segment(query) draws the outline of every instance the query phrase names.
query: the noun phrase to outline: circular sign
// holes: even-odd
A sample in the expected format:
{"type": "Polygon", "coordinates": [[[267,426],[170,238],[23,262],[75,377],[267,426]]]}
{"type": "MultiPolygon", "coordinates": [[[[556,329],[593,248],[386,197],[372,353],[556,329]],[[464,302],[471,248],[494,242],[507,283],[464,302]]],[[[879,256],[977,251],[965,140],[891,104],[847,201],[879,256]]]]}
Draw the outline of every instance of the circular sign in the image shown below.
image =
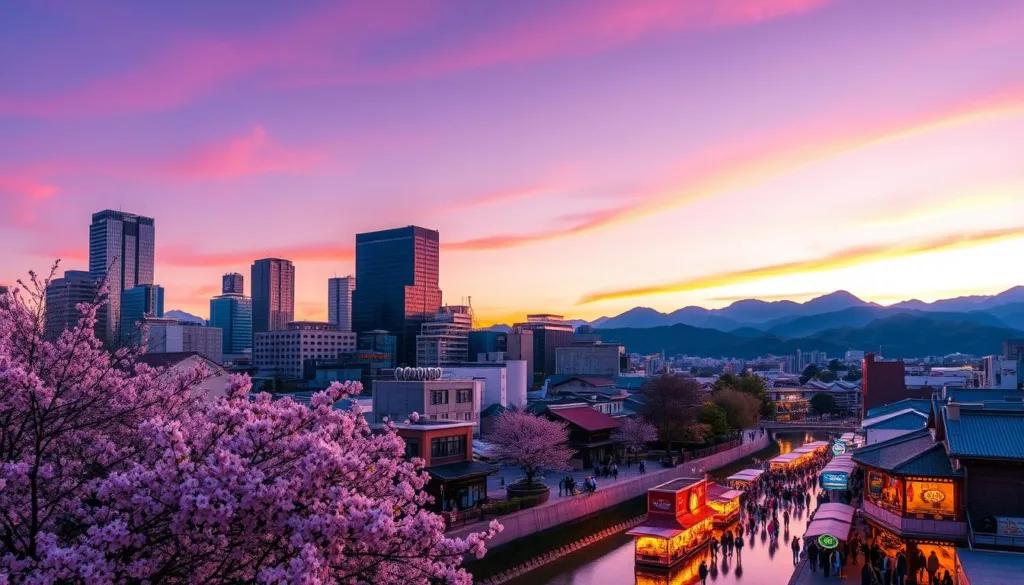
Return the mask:
{"type": "Polygon", "coordinates": [[[843,455],[847,450],[847,444],[843,441],[838,441],[832,445],[832,451],[835,456],[843,455]]]}
{"type": "Polygon", "coordinates": [[[832,549],[837,548],[839,544],[839,540],[835,537],[829,534],[823,534],[819,536],[818,541],[819,545],[826,549],[832,549]]]}
{"type": "Polygon", "coordinates": [[[941,490],[927,490],[922,493],[921,497],[925,502],[930,503],[937,503],[941,502],[945,499],[945,495],[941,490]]]}

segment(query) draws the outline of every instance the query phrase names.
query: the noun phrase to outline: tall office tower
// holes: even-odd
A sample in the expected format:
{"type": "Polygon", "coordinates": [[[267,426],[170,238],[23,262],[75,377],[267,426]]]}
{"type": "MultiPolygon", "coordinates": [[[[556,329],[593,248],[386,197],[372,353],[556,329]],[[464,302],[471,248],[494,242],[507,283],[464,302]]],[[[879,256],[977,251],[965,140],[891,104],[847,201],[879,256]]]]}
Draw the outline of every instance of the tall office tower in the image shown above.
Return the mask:
{"type": "Polygon", "coordinates": [[[532,314],[527,316],[527,322],[515,324],[515,328],[522,331],[533,331],[533,355],[534,377],[541,378],[554,374],[556,366],[556,348],[561,347],[567,347],[571,345],[574,334],[574,329],[571,323],[565,322],[561,315],[545,314],[532,314]]]}
{"type": "Polygon", "coordinates": [[[252,347],[253,336],[252,331],[252,303],[251,299],[240,294],[226,294],[212,298],[210,302],[210,326],[220,328],[223,332],[223,355],[236,355],[241,354],[252,347]]]}
{"type": "Polygon", "coordinates": [[[294,321],[295,268],[291,261],[277,258],[268,258],[255,261],[251,269],[252,313],[252,334],[285,329],[288,323],[294,321]]]}
{"type": "Polygon", "coordinates": [[[373,330],[386,330],[397,337],[396,360],[403,365],[414,365],[416,360],[416,337],[423,322],[437,313],[441,305],[441,291],[439,287],[439,232],[416,226],[405,227],[356,235],[356,288],[353,293],[352,325],[355,331],[360,333],[373,330]]]}
{"type": "Polygon", "coordinates": [[[473,319],[471,307],[460,305],[443,307],[440,311],[421,325],[421,332],[416,338],[417,350],[416,366],[421,367],[441,367],[463,365],[469,361],[468,348],[473,319]]]}
{"type": "Polygon", "coordinates": [[[143,340],[141,323],[144,317],[151,317],[162,318],[164,314],[164,290],[161,286],[149,284],[143,284],[121,292],[121,318],[119,326],[121,345],[138,346],[143,340]]]}
{"type": "Polygon", "coordinates": [[[222,280],[222,294],[226,295],[231,294],[244,295],[244,276],[236,272],[223,275],[222,280]]]}
{"type": "Polygon", "coordinates": [[[51,341],[57,339],[64,330],[74,327],[81,318],[76,306],[81,303],[90,303],[94,301],[97,291],[97,280],[87,271],[78,271],[70,270],[64,272],[64,277],[51,280],[47,285],[45,293],[44,336],[51,341]]]}
{"type": "Polygon", "coordinates": [[[355,277],[350,276],[331,278],[328,282],[328,322],[338,326],[339,331],[352,331],[352,297],[355,286],[355,277]]]}
{"type": "Polygon", "coordinates": [[[119,331],[121,307],[121,292],[143,284],[154,284],[155,223],[152,218],[111,210],[93,213],[90,227],[89,272],[97,279],[105,278],[109,294],[107,303],[99,308],[97,331],[99,338],[110,345],[119,342],[119,331]]]}

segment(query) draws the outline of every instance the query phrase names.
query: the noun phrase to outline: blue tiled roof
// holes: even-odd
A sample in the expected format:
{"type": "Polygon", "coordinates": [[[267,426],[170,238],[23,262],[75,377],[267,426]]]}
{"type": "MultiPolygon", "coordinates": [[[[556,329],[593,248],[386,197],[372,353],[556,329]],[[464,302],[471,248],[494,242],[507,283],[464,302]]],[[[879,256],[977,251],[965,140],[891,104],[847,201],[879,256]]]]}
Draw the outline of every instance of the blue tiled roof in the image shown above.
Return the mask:
{"type": "Polygon", "coordinates": [[[922,475],[934,477],[957,477],[962,475],[962,471],[953,471],[949,458],[946,454],[943,445],[934,441],[929,430],[923,428],[901,436],[856,450],[852,457],[855,462],[879,469],[905,475],[922,475]]]}
{"type": "Polygon", "coordinates": [[[948,415],[948,408],[943,409],[943,418],[950,455],[973,458],[1024,460],[1024,409],[1009,410],[981,408],[974,408],[961,404],[959,417],[952,421],[948,415]]]}
{"type": "Polygon", "coordinates": [[[908,398],[871,409],[865,414],[865,418],[874,418],[909,408],[920,412],[926,415],[929,413],[931,407],[930,400],[926,399],[916,399],[908,398]]]}
{"type": "Polygon", "coordinates": [[[967,577],[973,583],[983,583],[987,585],[1024,585],[1024,555],[1004,552],[973,551],[965,548],[957,548],[956,553],[959,563],[967,577]]]}
{"type": "Polygon", "coordinates": [[[923,415],[915,410],[898,415],[892,417],[865,427],[875,430],[913,430],[923,428],[927,421],[927,415],[923,415]]]}
{"type": "Polygon", "coordinates": [[[946,388],[946,399],[951,398],[955,401],[964,403],[998,401],[1001,402],[1012,401],[1020,404],[1024,398],[1024,392],[1016,390],[989,390],[958,388],[946,388]]]}

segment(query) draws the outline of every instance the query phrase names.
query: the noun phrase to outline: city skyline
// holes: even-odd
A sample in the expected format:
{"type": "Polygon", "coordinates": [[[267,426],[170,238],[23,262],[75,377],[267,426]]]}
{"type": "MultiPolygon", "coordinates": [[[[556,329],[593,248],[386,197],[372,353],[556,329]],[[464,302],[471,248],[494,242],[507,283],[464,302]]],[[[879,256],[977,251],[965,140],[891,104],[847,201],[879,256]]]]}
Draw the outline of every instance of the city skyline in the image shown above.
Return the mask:
{"type": "Polygon", "coordinates": [[[8,283],[61,257],[63,270],[88,270],[88,215],[103,209],[120,209],[159,221],[154,281],[166,288],[165,306],[205,316],[224,272],[245,273],[255,259],[279,256],[295,263],[295,319],[328,320],[324,284],[332,275],[354,273],[355,234],[413,224],[440,231],[441,285],[447,302],[472,295],[478,324],[518,322],[528,313],[551,312],[588,320],[643,305],[666,311],[689,305],[720,307],[742,297],[803,300],[839,288],[880,303],[998,292],[1021,282],[1002,260],[1024,254],[1024,170],[1019,163],[1018,137],[1024,134],[1024,63],[1012,56],[1024,52],[1024,6],[1011,1],[910,3],[777,0],[699,2],[522,4],[458,10],[446,3],[410,2],[406,11],[383,10],[370,3],[222,6],[211,12],[196,4],[105,13],[74,6],[18,6],[0,27],[3,54],[20,58],[0,60],[0,129],[8,139],[0,148],[0,232],[7,246],[0,262],[0,282],[8,283]]]}

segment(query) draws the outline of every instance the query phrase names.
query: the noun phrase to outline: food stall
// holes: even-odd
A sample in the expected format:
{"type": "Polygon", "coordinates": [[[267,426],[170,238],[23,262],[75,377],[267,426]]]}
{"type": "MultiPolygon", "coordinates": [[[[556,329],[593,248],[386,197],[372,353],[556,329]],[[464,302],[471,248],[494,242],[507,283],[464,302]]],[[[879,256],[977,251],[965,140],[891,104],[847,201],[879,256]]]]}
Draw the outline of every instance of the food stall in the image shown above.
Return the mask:
{"type": "Polygon", "coordinates": [[[851,506],[840,503],[824,503],[819,505],[817,509],[812,516],[812,520],[825,520],[829,519],[836,520],[852,524],[856,509],[851,506]]]}
{"type": "Polygon", "coordinates": [[[764,472],[764,469],[746,469],[726,478],[726,484],[733,489],[742,489],[757,481],[764,472]]]}
{"type": "Polygon", "coordinates": [[[635,562],[639,565],[667,568],[677,564],[709,542],[712,534],[715,510],[707,504],[708,484],[704,478],[680,478],[655,487],[648,490],[648,512],[646,521],[626,533],[635,538],[635,562]]]}
{"type": "Polygon", "coordinates": [[[834,457],[819,473],[819,484],[823,489],[836,492],[841,492],[847,490],[849,486],[849,479],[856,469],[856,465],[853,461],[851,454],[847,453],[834,457]]]}
{"type": "Polygon", "coordinates": [[[740,502],[743,492],[714,484],[709,484],[707,492],[707,503],[715,512],[713,522],[715,527],[723,527],[729,525],[739,517],[740,513],[740,502]]]}
{"type": "Polygon", "coordinates": [[[770,460],[769,464],[771,470],[786,469],[794,468],[799,465],[807,454],[803,453],[791,452],[786,454],[778,456],[770,460]]]}

